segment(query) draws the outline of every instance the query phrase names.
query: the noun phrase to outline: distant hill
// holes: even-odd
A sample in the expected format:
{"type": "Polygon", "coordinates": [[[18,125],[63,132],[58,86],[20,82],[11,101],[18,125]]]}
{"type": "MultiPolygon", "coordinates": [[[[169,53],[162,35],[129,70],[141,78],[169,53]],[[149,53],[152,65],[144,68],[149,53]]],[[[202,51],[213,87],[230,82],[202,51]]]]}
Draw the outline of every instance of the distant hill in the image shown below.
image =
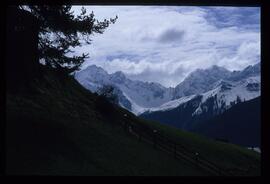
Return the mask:
{"type": "Polygon", "coordinates": [[[223,113],[223,114],[217,116],[207,121],[202,122],[193,128],[192,131],[205,135],[209,137],[214,138],[226,140],[232,143],[250,147],[252,146],[256,147],[260,147],[261,140],[261,97],[256,98],[249,101],[237,104],[223,113]]]}

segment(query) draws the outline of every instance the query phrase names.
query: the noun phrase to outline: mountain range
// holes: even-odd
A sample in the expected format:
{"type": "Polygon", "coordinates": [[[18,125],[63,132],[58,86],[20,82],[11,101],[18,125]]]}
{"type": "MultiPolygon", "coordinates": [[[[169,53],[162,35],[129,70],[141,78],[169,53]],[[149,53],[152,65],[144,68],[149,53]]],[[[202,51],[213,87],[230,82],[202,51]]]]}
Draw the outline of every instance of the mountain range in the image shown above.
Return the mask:
{"type": "Polygon", "coordinates": [[[207,119],[222,113],[236,104],[240,102],[247,101],[260,96],[260,80],[259,76],[252,76],[254,77],[249,77],[236,82],[221,80],[216,83],[213,89],[204,93],[181,97],[181,98],[168,102],[156,108],[151,108],[139,115],[148,119],[156,120],[184,129],[188,130],[197,124],[195,122],[207,119]]]}
{"type": "Polygon", "coordinates": [[[167,88],[158,83],[152,82],[145,82],[136,80],[132,80],[126,77],[124,73],[120,71],[110,74],[100,67],[92,65],[81,71],[75,74],[75,77],[84,87],[93,92],[97,92],[103,85],[111,85],[115,88],[114,93],[118,96],[120,105],[137,115],[145,113],[168,110],[174,108],[187,101],[187,99],[191,100],[197,95],[202,96],[202,100],[193,113],[194,114],[199,114],[203,111],[204,103],[211,97],[217,96],[218,100],[217,103],[218,109],[223,108],[225,102],[225,108],[229,108],[233,103],[237,103],[237,98],[243,101],[252,99],[260,95],[260,63],[255,65],[246,67],[243,71],[234,71],[232,72],[224,68],[215,65],[207,69],[198,69],[189,74],[183,81],[174,88],[167,88]]]}

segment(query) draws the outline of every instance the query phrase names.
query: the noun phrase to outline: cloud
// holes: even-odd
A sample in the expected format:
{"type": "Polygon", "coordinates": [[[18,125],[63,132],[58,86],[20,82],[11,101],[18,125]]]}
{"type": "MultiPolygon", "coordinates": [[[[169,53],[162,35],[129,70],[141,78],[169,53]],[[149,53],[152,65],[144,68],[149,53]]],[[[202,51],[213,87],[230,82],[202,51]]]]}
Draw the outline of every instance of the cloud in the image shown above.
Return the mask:
{"type": "MultiPolygon", "coordinates": [[[[120,70],[130,77],[140,80],[158,82],[165,86],[175,86],[180,82],[191,72],[199,68],[205,68],[215,65],[222,66],[230,70],[238,70],[242,69],[248,65],[260,61],[260,8],[244,7],[192,7],[162,6],[86,6],[89,13],[93,10],[97,19],[100,20],[107,19],[118,15],[118,19],[115,24],[111,25],[105,30],[104,34],[98,34],[90,36],[93,41],[91,45],[85,45],[75,49],[76,53],[89,52],[90,57],[84,64],[82,69],[92,64],[102,67],[110,73],[120,70]]],[[[81,7],[72,7],[76,14],[81,7]]]]}
{"type": "Polygon", "coordinates": [[[164,43],[171,42],[176,42],[181,41],[185,33],[185,32],[181,30],[169,29],[167,30],[161,34],[158,40],[163,43],[166,42],[164,43]]]}
{"type": "Polygon", "coordinates": [[[127,78],[128,77],[132,79],[148,82],[146,81],[154,81],[159,83],[166,87],[175,86],[185,77],[188,71],[184,70],[186,69],[182,67],[178,67],[170,73],[165,70],[159,69],[155,69],[151,67],[146,67],[141,73],[133,74],[127,74],[127,78]]]}
{"type": "Polygon", "coordinates": [[[258,21],[260,18],[260,8],[258,7],[249,8],[233,7],[209,7],[205,9],[209,10],[207,15],[206,16],[206,20],[207,18],[208,22],[213,24],[217,27],[221,28],[224,27],[228,27],[236,25],[241,25],[238,27],[247,28],[256,28],[256,30],[259,30],[260,25],[258,21]]]}

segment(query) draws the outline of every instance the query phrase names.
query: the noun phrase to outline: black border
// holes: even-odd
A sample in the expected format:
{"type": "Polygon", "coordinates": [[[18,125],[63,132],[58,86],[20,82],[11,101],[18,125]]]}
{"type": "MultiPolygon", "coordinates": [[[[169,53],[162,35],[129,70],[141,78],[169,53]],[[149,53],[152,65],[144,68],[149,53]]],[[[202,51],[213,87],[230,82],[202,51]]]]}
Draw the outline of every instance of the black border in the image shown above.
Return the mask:
{"type": "Polygon", "coordinates": [[[259,6],[262,4],[262,0],[237,0],[239,1],[233,0],[9,0],[8,3],[11,4],[24,4],[22,3],[29,4],[63,4],[84,5],[176,5],[195,6],[259,6]]]}
{"type": "MultiPolygon", "coordinates": [[[[110,0],[112,1],[106,0],[66,0],[9,0],[5,5],[30,4],[48,4],[52,5],[61,4],[86,5],[164,5],[171,6],[169,5],[190,6],[216,6],[261,7],[261,68],[262,84],[261,93],[262,101],[261,105],[262,122],[261,131],[262,137],[261,141],[262,145],[261,161],[262,165],[262,173],[260,177],[234,177],[230,178],[224,177],[136,177],[131,180],[127,177],[105,177],[105,181],[112,182],[112,179],[116,179],[121,182],[138,182],[145,180],[148,182],[162,182],[167,183],[173,181],[177,183],[184,182],[195,183],[202,182],[209,183],[228,182],[233,183],[252,182],[250,183],[265,182],[269,168],[269,157],[270,159],[269,149],[267,145],[269,140],[269,135],[268,131],[270,131],[269,125],[270,121],[267,122],[268,118],[267,115],[269,87],[269,71],[268,73],[270,59],[269,58],[269,54],[270,50],[269,45],[270,40],[269,35],[270,30],[267,25],[267,21],[269,21],[270,6],[267,6],[266,1],[258,0],[181,0],[168,0],[164,1],[158,0],[146,0],[142,1],[138,0],[110,0]]],[[[2,137],[1,152],[1,175],[5,176],[5,156],[4,152],[5,144],[5,122],[1,126],[3,132],[1,132],[2,137]]],[[[0,119],[5,121],[5,115],[3,107],[6,105],[5,100],[6,91],[5,90],[5,70],[2,70],[1,84],[3,95],[1,95],[1,104],[0,109],[3,114],[0,119]]],[[[91,181],[95,180],[99,182],[104,182],[104,177],[91,177],[91,181]]],[[[67,180],[77,182],[78,177],[67,177],[67,180]]],[[[46,177],[51,178],[56,181],[62,181],[63,177],[46,177]]],[[[5,24],[5,9],[0,12],[4,14],[1,18],[5,24]]],[[[40,182],[41,177],[32,177],[32,179],[40,182]]],[[[4,51],[3,55],[3,62],[5,58],[5,48],[0,50],[4,51]]],[[[26,177],[16,176],[17,179],[30,177],[26,177]]],[[[89,177],[79,177],[84,179],[85,178],[90,179],[89,177]]],[[[0,68],[5,69],[5,66],[0,68]]],[[[4,34],[1,35],[5,38],[5,37],[4,34]]]]}
{"type": "Polygon", "coordinates": [[[269,84],[270,84],[268,80],[270,79],[269,75],[269,71],[266,70],[269,69],[269,60],[270,62],[269,55],[269,41],[267,40],[270,40],[269,33],[270,33],[269,26],[267,26],[267,20],[269,20],[269,17],[270,7],[266,5],[266,3],[261,6],[261,69],[262,67],[261,74],[262,78],[261,79],[262,87],[261,94],[262,98],[261,107],[261,112],[262,124],[261,128],[262,138],[261,136],[262,151],[261,155],[262,161],[262,176],[265,177],[267,176],[267,172],[269,169],[269,147],[265,145],[267,145],[267,140],[270,140],[268,130],[270,130],[269,121],[268,122],[269,115],[267,118],[267,111],[269,107],[267,107],[269,103],[269,95],[268,97],[269,91],[269,84]]]}

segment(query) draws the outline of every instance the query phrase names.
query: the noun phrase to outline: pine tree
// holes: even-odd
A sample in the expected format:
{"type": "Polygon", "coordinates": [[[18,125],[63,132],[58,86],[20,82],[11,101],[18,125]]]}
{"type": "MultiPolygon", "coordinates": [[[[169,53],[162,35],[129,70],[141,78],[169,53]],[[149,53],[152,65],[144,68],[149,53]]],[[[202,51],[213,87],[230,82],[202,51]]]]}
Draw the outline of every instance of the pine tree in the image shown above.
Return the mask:
{"type": "Polygon", "coordinates": [[[107,27],[112,23],[114,24],[116,22],[117,16],[114,18],[109,20],[105,19],[101,22],[95,19],[93,11],[87,15],[86,8],[82,7],[80,15],[75,16],[71,9],[71,5],[59,6],[42,6],[31,5],[27,6],[20,6],[19,5],[20,9],[24,9],[28,11],[38,19],[39,25],[39,42],[38,40],[39,60],[44,61],[45,65],[49,66],[54,68],[61,69],[69,73],[78,70],[81,65],[89,55],[86,52],[79,56],[69,56],[67,55],[74,52],[70,48],[81,46],[83,42],[87,44],[90,44],[92,40],[88,37],[91,35],[97,33],[102,34],[107,27]]]}

